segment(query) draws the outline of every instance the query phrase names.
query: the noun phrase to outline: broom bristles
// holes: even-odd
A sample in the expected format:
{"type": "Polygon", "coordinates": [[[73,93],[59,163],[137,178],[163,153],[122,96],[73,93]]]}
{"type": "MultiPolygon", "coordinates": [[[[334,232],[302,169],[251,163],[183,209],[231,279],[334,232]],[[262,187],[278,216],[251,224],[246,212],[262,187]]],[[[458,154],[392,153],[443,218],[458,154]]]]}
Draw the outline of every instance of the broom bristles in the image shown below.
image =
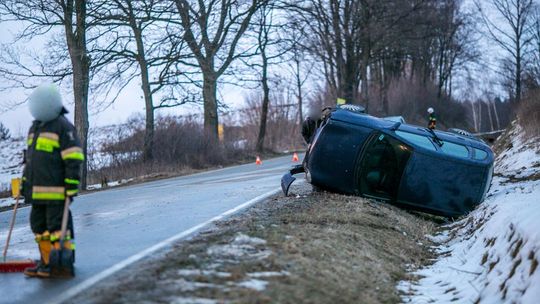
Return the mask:
{"type": "Polygon", "coordinates": [[[21,260],[19,261],[9,261],[0,263],[0,273],[11,272],[23,272],[26,268],[35,267],[36,265],[35,261],[29,260],[21,260]]]}

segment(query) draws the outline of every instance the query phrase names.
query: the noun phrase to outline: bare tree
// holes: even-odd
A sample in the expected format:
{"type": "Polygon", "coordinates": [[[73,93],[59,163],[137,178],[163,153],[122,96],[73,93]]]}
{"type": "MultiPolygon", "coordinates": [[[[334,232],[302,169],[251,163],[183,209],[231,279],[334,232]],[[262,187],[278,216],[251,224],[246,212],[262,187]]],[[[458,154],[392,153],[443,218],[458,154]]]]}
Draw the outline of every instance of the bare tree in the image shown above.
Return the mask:
{"type": "Polygon", "coordinates": [[[270,100],[269,71],[269,66],[279,63],[277,61],[282,60],[284,55],[288,51],[286,46],[279,42],[283,41],[280,36],[279,31],[283,29],[283,25],[275,21],[275,13],[277,9],[270,3],[264,2],[258,12],[256,28],[258,47],[257,51],[260,55],[260,64],[255,63],[250,65],[260,69],[260,82],[263,90],[261,111],[258,136],[256,146],[256,151],[260,153],[264,151],[264,146],[270,100]]]}
{"type": "Polygon", "coordinates": [[[218,111],[217,90],[218,80],[235,60],[246,55],[247,50],[237,51],[240,40],[249,26],[253,16],[261,4],[268,0],[252,0],[248,1],[228,0],[189,1],[185,0],[175,0],[176,5],[184,32],[183,37],[196,58],[197,66],[201,70],[203,81],[204,117],[204,127],[206,134],[213,143],[218,141],[218,111]]]}
{"type": "MultiPolygon", "coordinates": [[[[369,66],[378,60],[389,59],[385,62],[398,62],[399,69],[404,69],[400,63],[406,56],[406,51],[402,49],[398,51],[393,47],[404,33],[402,27],[406,26],[413,33],[412,26],[403,20],[417,20],[419,10],[425,5],[426,0],[406,0],[394,1],[364,0],[360,1],[350,0],[331,1],[315,0],[294,1],[290,6],[292,11],[291,17],[302,28],[308,39],[307,47],[313,56],[318,58],[321,63],[326,83],[334,97],[343,98],[349,103],[363,103],[367,108],[371,73],[375,71],[369,66]]],[[[387,104],[382,106],[387,109],[387,104]]]]}
{"type": "Polygon", "coordinates": [[[288,45],[290,60],[287,60],[287,67],[294,81],[294,90],[298,106],[298,118],[297,122],[300,126],[303,121],[303,106],[306,95],[304,91],[304,87],[311,75],[311,72],[314,68],[313,59],[308,57],[307,51],[305,45],[303,29],[293,24],[288,26],[288,31],[286,34],[286,40],[288,45]]]}
{"type": "MultiPolygon", "coordinates": [[[[153,160],[155,111],[160,108],[179,106],[187,102],[196,100],[195,94],[190,98],[177,91],[183,87],[178,76],[187,73],[176,68],[187,61],[192,57],[184,52],[186,47],[183,40],[178,35],[178,27],[172,27],[179,22],[173,19],[173,3],[152,0],[148,1],[114,0],[112,1],[103,1],[93,13],[96,26],[103,29],[108,34],[100,38],[102,47],[97,47],[92,50],[100,60],[95,66],[113,65],[113,70],[101,68],[101,80],[99,84],[110,90],[113,84],[123,90],[134,78],[139,77],[145,105],[145,128],[143,150],[143,160],[153,160]],[[163,96],[160,102],[156,105],[154,101],[155,94],[168,88],[168,93],[163,96]]],[[[186,78],[185,82],[190,83],[186,78]]]]}
{"type": "Polygon", "coordinates": [[[531,32],[534,7],[534,0],[497,0],[481,1],[475,0],[475,4],[479,12],[488,36],[500,47],[508,54],[505,61],[506,71],[513,74],[510,78],[512,85],[512,89],[511,100],[519,102],[522,96],[522,87],[524,67],[526,60],[527,49],[530,45],[532,38],[531,32]],[[485,6],[486,2],[489,6],[485,6]],[[493,12],[496,14],[489,14],[493,12]]]}
{"type": "Polygon", "coordinates": [[[476,39],[474,32],[473,19],[467,14],[460,11],[460,2],[456,0],[449,0],[442,3],[438,9],[439,12],[435,29],[436,50],[435,59],[437,70],[437,84],[438,90],[437,95],[440,100],[445,93],[451,97],[451,76],[456,69],[462,68],[466,68],[468,64],[477,60],[479,56],[476,46],[476,39]]]}
{"type": "MultiPolygon", "coordinates": [[[[90,77],[90,67],[91,61],[87,49],[87,33],[88,29],[87,18],[87,1],[81,0],[30,0],[26,1],[14,0],[5,0],[0,3],[0,11],[5,20],[23,21],[26,26],[17,37],[16,41],[29,40],[34,37],[51,33],[57,29],[61,29],[64,33],[65,40],[62,46],[69,54],[70,64],[69,68],[61,69],[50,68],[41,61],[40,70],[36,71],[26,66],[20,61],[11,61],[18,68],[14,70],[1,69],[0,73],[17,82],[23,87],[28,87],[28,83],[24,85],[20,79],[27,79],[31,77],[53,78],[59,81],[68,76],[72,77],[73,95],[75,107],[74,115],[75,125],[85,154],[87,150],[87,138],[89,125],[88,120],[88,97],[90,77]]],[[[82,169],[82,176],[81,185],[84,189],[86,184],[87,163],[85,159],[82,169]]],[[[16,54],[11,54],[12,60],[17,58],[16,54]]]]}

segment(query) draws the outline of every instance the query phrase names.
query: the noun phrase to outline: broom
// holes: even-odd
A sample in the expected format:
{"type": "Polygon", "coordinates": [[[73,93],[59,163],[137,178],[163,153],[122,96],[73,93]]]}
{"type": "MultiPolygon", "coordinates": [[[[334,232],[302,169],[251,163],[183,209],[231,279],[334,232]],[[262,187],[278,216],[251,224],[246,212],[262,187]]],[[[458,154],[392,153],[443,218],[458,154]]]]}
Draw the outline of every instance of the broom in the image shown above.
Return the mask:
{"type": "Polygon", "coordinates": [[[27,268],[36,267],[36,263],[30,259],[26,260],[20,260],[6,261],[7,253],[13,228],[15,223],[16,215],[19,203],[20,193],[17,193],[16,198],[16,202],[13,210],[13,214],[10,225],[5,247],[3,253],[3,259],[0,265],[0,273],[11,272],[23,272],[27,268]]]}

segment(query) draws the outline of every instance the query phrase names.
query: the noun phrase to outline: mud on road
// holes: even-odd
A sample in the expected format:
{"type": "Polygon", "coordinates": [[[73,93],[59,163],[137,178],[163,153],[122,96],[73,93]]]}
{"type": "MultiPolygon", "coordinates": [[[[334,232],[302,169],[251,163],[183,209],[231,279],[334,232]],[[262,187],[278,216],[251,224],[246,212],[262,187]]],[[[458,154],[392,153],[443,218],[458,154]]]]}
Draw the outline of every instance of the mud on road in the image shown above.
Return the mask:
{"type": "Polygon", "coordinates": [[[152,258],[131,266],[73,299],[72,303],[395,303],[401,301],[396,286],[397,282],[407,278],[407,271],[428,263],[433,256],[430,250],[431,243],[427,236],[434,233],[437,227],[435,223],[390,205],[361,198],[321,192],[313,192],[310,185],[300,183],[292,188],[293,195],[286,198],[280,195],[252,207],[245,212],[218,223],[190,240],[177,243],[173,249],[156,258],[152,258]]]}

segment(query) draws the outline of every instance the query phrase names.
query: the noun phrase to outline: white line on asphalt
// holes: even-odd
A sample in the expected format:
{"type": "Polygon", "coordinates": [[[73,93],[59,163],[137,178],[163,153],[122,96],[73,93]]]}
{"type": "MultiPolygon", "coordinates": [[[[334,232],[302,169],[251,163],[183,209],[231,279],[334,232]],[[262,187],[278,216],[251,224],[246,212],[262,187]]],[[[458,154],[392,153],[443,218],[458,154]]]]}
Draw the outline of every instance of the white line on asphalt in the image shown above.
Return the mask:
{"type": "Polygon", "coordinates": [[[187,237],[208,225],[212,223],[223,219],[252,205],[262,201],[279,192],[282,188],[278,188],[259,196],[240,205],[189,229],[179,233],[161,242],[138,253],[128,258],[121,262],[114,265],[106,270],[99,273],[89,278],[77,285],[69,289],[56,298],[49,302],[51,304],[58,304],[74,298],[78,294],[88,289],[94,285],[130,265],[142,259],[147,256],[168,246],[175,242],[187,237]]]}

